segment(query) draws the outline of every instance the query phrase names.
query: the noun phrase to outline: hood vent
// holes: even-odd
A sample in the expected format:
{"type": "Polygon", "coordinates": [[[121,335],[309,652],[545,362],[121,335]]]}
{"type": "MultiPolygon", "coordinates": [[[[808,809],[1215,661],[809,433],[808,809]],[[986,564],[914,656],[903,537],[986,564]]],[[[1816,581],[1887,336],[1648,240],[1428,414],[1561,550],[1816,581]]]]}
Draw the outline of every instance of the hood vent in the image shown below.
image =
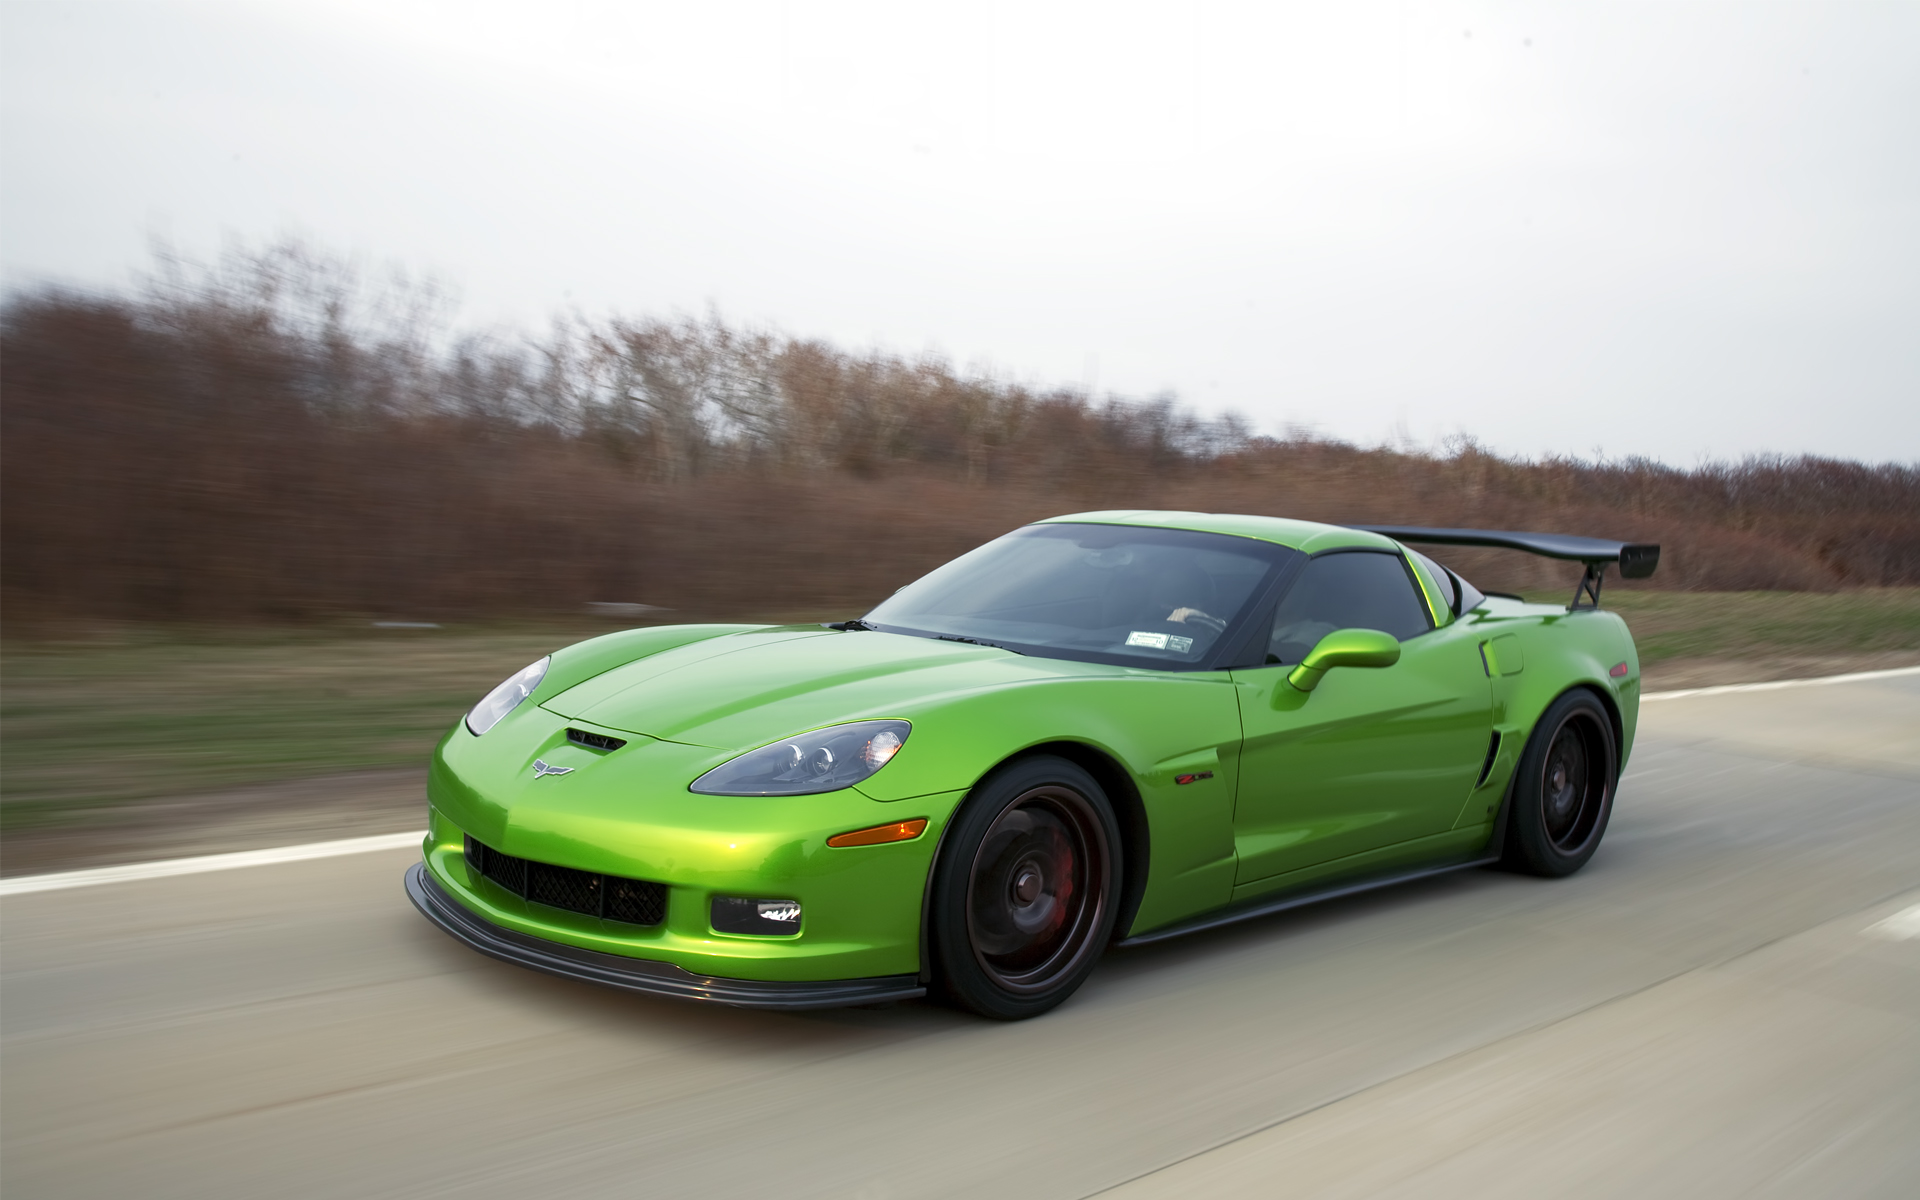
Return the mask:
{"type": "Polygon", "coordinates": [[[627,744],[626,740],[590,732],[570,727],[566,732],[568,742],[601,751],[614,751],[627,744]]]}

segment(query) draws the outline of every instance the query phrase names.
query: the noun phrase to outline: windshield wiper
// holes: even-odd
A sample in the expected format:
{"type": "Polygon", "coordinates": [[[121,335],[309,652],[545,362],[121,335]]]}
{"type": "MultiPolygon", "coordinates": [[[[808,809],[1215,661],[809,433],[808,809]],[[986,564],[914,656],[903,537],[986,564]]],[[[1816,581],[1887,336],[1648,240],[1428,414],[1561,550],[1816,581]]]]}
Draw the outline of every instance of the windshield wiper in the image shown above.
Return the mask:
{"type": "Polygon", "coordinates": [[[977,638],[955,635],[934,635],[936,639],[976,645],[1005,650],[1010,653],[1021,654],[1021,652],[1012,649],[999,643],[977,638]]]}
{"type": "Polygon", "coordinates": [[[867,623],[860,619],[853,619],[843,622],[823,623],[823,627],[841,631],[876,631],[877,627],[867,623]]]}

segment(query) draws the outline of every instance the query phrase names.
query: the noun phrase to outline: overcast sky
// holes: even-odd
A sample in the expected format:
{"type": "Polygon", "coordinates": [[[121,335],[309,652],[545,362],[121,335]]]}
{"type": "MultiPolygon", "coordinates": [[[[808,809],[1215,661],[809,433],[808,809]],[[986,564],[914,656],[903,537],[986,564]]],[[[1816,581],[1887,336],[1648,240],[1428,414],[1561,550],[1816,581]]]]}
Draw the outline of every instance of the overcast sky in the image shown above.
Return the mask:
{"type": "Polygon", "coordinates": [[[855,347],[931,352],[1012,378],[1142,396],[1170,391],[1202,411],[1238,410],[1270,433],[1295,425],[1368,444],[1466,433],[1507,454],[1650,455],[1678,464],[1770,451],[1920,462],[1920,4],[1573,5],[1419,2],[1163,6],[488,3],[4,4],[0,15],[0,266],[11,289],[51,281],[123,287],[145,266],[154,237],[206,258],[229,236],[260,245],[290,232],[333,250],[434,274],[459,289],[463,321],[541,329],[555,313],[720,313],[855,347]]]}

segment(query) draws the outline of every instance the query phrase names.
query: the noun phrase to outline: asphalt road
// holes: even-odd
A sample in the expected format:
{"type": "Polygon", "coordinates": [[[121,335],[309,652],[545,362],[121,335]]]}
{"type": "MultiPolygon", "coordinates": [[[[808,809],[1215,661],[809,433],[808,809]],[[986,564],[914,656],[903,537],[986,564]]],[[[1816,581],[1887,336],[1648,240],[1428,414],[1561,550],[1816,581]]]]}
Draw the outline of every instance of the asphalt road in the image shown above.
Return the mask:
{"type": "Polygon", "coordinates": [[[419,918],[401,893],[405,850],[8,898],[0,910],[0,1184],[7,1197],[702,1196],[1394,1196],[1912,1196],[1920,1193],[1920,940],[1878,923],[1920,903],[1920,677],[1651,703],[1606,845],[1585,872],[1561,882],[1474,871],[1110,957],[1079,997],[1047,1018],[993,1025],[926,1004],[806,1015],[758,1014],[648,1000],[547,978],[472,954],[419,918]]]}

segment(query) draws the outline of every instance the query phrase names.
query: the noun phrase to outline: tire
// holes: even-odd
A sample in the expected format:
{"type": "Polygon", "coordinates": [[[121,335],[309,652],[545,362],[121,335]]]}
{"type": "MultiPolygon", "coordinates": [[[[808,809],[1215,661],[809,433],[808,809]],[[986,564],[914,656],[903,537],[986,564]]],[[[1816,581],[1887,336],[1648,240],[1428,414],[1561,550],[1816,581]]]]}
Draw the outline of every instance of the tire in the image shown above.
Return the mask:
{"type": "Polygon", "coordinates": [[[1040,1015],[1066,1000],[1092,972],[1111,934],[1120,893],[1118,824],[1102,788],[1085,770],[1060,757],[1038,756],[1009,763],[980,782],[948,829],[935,874],[930,914],[931,958],[939,991],[948,1002],[990,1019],[1013,1020],[1040,1015]]]}
{"type": "Polygon", "coordinates": [[[1564,877],[1580,869],[1595,853],[1609,820],[1616,786],[1619,758],[1610,717],[1598,699],[1583,688],[1561,695],[1537,723],[1516,769],[1501,865],[1513,870],[1545,877],[1564,877]]]}

